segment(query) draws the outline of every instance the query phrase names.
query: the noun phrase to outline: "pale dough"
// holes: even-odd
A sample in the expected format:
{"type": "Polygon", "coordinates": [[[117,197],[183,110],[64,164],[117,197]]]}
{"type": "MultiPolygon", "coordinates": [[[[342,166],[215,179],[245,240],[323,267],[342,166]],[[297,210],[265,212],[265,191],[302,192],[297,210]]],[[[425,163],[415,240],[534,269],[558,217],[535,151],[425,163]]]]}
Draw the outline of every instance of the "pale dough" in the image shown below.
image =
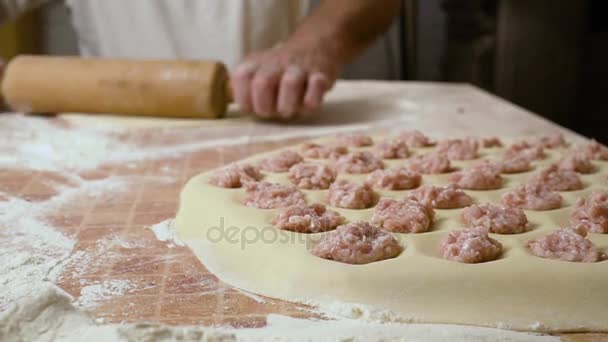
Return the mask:
{"type": "MultiPolygon", "coordinates": [[[[270,223],[277,210],[260,210],[242,205],[245,194],[244,189],[224,189],[208,185],[209,172],[198,175],[188,182],[181,195],[181,203],[175,224],[180,239],[186,242],[209,270],[227,283],[243,290],[270,297],[334,308],[349,315],[376,319],[408,322],[449,323],[545,332],[584,331],[608,331],[608,261],[584,264],[544,259],[532,256],[525,246],[525,241],[548,233],[566,224],[571,207],[578,197],[589,195],[593,189],[607,188],[608,162],[593,161],[599,171],[582,177],[586,189],[562,193],[567,207],[549,212],[526,212],[533,228],[530,232],[514,235],[490,235],[504,245],[504,254],[499,260],[480,264],[463,264],[442,259],[439,254],[440,243],[450,230],[463,228],[460,219],[461,210],[436,210],[435,225],[431,232],[418,234],[394,234],[406,249],[394,259],[363,265],[349,265],[317,258],[308,251],[324,233],[308,235],[278,230],[270,223]],[[222,222],[224,235],[220,238],[218,227],[222,222]]],[[[501,194],[528,179],[533,171],[521,174],[503,175],[506,188],[489,191],[466,191],[479,203],[500,201],[501,194]]],[[[335,209],[350,221],[370,219],[374,209],[357,210],[335,209]]],[[[534,162],[535,170],[558,160],[564,150],[547,150],[548,159],[534,162]]],[[[309,204],[322,201],[327,190],[304,190],[309,204]]],[[[604,251],[608,250],[608,235],[590,234],[589,238],[604,251]]],[[[446,184],[448,174],[423,176],[423,183],[446,184]]],[[[481,157],[499,158],[504,148],[480,149],[481,157]]],[[[267,174],[265,180],[288,183],[286,174],[267,174]]],[[[402,198],[408,191],[379,191],[383,197],[402,198]]],[[[353,179],[362,183],[367,175],[350,175],[340,174],[337,179],[353,179]]],[[[403,164],[403,160],[384,160],[389,169],[403,164]]],[[[250,164],[278,151],[274,151],[246,159],[250,164]]],[[[470,166],[480,161],[454,161],[456,167],[470,166]]],[[[433,148],[413,149],[413,155],[433,148]]],[[[300,150],[299,145],[287,149],[300,150]]]]}

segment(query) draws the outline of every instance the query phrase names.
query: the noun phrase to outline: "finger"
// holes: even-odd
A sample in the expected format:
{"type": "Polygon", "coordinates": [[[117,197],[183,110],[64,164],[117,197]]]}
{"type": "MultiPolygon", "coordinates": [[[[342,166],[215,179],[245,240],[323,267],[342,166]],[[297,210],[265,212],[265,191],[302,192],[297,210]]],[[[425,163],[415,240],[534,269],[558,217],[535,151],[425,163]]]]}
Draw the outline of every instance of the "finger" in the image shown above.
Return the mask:
{"type": "Polygon", "coordinates": [[[253,108],[251,96],[251,83],[256,71],[257,65],[252,62],[245,62],[238,66],[231,76],[231,80],[235,101],[239,106],[242,112],[252,112],[253,108]]]}
{"type": "Polygon", "coordinates": [[[276,107],[279,83],[281,79],[281,69],[277,68],[265,68],[261,69],[258,69],[251,83],[251,89],[253,109],[256,114],[264,118],[272,117],[276,112],[276,107]]]}
{"type": "Polygon", "coordinates": [[[294,116],[294,114],[302,108],[303,99],[306,85],[306,75],[304,71],[296,67],[291,67],[286,70],[281,79],[278,98],[277,111],[282,118],[290,118],[294,116]]]}
{"type": "Polygon", "coordinates": [[[328,78],[323,74],[319,72],[316,72],[309,76],[306,92],[303,104],[304,108],[308,111],[313,111],[319,108],[322,103],[325,94],[329,88],[330,82],[328,78]]]}

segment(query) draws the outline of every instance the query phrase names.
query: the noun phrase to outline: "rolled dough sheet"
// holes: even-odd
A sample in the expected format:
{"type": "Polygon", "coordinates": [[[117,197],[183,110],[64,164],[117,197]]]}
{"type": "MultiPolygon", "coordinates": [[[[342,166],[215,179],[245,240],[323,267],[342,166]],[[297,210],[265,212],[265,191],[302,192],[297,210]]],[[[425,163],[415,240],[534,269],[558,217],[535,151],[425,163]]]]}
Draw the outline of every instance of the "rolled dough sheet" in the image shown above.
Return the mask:
{"type": "MultiPolygon", "coordinates": [[[[440,242],[450,230],[461,228],[460,209],[436,211],[435,225],[431,232],[419,234],[393,234],[406,249],[396,258],[364,265],[350,265],[317,258],[309,250],[324,234],[300,234],[276,229],[270,223],[276,211],[251,208],[243,205],[244,189],[223,189],[207,184],[210,171],[191,178],[182,191],[180,208],[175,223],[179,238],[185,241],[207,268],[228,284],[247,291],[274,298],[317,305],[336,314],[354,318],[385,321],[461,324],[539,332],[608,331],[608,261],[593,263],[573,263],[538,258],[530,254],[524,244],[529,239],[546,234],[565,225],[572,205],[578,197],[588,195],[595,189],[605,188],[607,184],[608,162],[593,161],[600,171],[582,177],[586,187],[582,190],[561,193],[565,200],[564,208],[545,212],[526,211],[533,230],[519,235],[490,235],[504,245],[504,254],[499,260],[478,264],[463,264],[442,259],[438,252],[440,242]]],[[[466,191],[477,203],[498,202],[502,193],[527,180],[532,172],[505,176],[505,187],[497,191],[466,191]]],[[[332,208],[345,216],[348,221],[370,220],[373,209],[353,210],[332,208]]],[[[564,150],[547,150],[549,157],[534,164],[536,170],[558,160],[564,150]]],[[[605,252],[608,248],[608,235],[590,234],[589,238],[605,252]]],[[[308,203],[323,202],[325,190],[305,191],[308,203]]],[[[433,175],[423,177],[423,184],[446,184],[448,175],[433,175]]],[[[504,150],[500,148],[481,150],[481,158],[497,158],[504,150]]],[[[288,183],[286,175],[266,173],[265,180],[288,183]]],[[[379,191],[383,197],[401,198],[409,191],[379,191]]],[[[243,161],[253,163],[277,151],[249,157],[243,161]]],[[[384,160],[387,169],[402,164],[404,160],[384,160]]],[[[341,175],[337,178],[347,178],[363,181],[366,175],[341,175]]],[[[459,167],[477,163],[479,160],[454,162],[459,167]]],[[[296,145],[287,149],[300,150],[296,145]]],[[[425,150],[414,149],[416,154],[425,150]]]]}

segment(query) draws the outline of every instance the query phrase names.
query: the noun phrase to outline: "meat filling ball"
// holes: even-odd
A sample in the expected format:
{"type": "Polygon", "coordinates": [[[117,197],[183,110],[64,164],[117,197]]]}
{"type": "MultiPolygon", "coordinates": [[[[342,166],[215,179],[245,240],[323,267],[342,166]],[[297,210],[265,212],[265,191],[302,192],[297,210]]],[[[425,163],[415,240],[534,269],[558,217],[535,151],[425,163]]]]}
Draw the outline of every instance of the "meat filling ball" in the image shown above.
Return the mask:
{"type": "Polygon", "coordinates": [[[502,255],[502,244],[489,236],[487,230],[483,228],[467,228],[461,230],[451,231],[445,240],[441,244],[441,253],[443,257],[448,260],[464,263],[481,263],[496,260],[502,255]]]}
{"type": "Polygon", "coordinates": [[[605,255],[593,244],[593,242],[586,238],[586,233],[584,229],[574,228],[562,228],[542,237],[528,241],[528,247],[532,254],[541,258],[554,259],[571,262],[597,262],[605,259],[605,255]]]}
{"type": "Polygon", "coordinates": [[[553,165],[534,174],[529,181],[532,183],[537,183],[541,184],[550,190],[557,191],[568,191],[579,190],[583,188],[583,184],[577,172],[560,169],[558,165],[553,165]]]}
{"type": "Polygon", "coordinates": [[[302,146],[302,153],[305,157],[315,159],[325,159],[336,158],[340,156],[348,153],[347,147],[340,145],[323,145],[315,143],[307,143],[302,146]]]}
{"type": "Polygon", "coordinates": [[[460,171],[456,172],[450,175],[449,182],[458,186],[463,189],[478,190],[488,190],[501,188],[503,183],[503,177],[500,175],[501,169],[495,165],[489,163],[485,163],[460,171]]]}
{"type": "Polygon", "coordinates": [[[469,139],[447,139],[439,142],[437,146],[437,153],[446,155],[450,160],[467,160],[476,159],[478,156],[478,152],[479,146],[477,141],[469,139]]]}
{"type": "Polygon", "coordinates": [[[532,170],[531,159],[525,156],[512,156],[510,157],[505,157],[500,161],[501,169],[502,173],[509,174],[520,173],[532,170]]]}
{"type": "Polygon", "coordinates": [[[335,161],[335,166],[337,170],[341,172],[345,172],[351,174],[358,174],[369,173],[379,169],[383,169],[384,166],[381,160],[372,155],[370,152],[362,151],[352,152],[343,156],[338,157],[335,161]]]}
{"type": "Polygon", "coordinates": [[[313,248],[312,253],[316,256],[326,259],[349,264],[366,264],[396,257],[401,253],[402,247],[394,237],[389,233],[372,224],[365,222],[356,222],[340,226],[333,231],[329,232],[323,240],[313,248]]]}
{"type": "Polygon", "coordinates": [[[259,181],[263,177],[258,168],[249,164],[231,164],[214,172],[209,179],[209,183],[216,186],[224,188],[239,188],[248,183],[259,181]]]}
{"type": "Polygon", "coordinates": [[[570,153],[565,156],[559,161],[558,165],[559,169],[563,170],[572,171],[584,174],[594,173],[595,167],[589,157],[582,154],[570,153]]]}
{"type": "Polygon", "coordinates": [[[449,185],[440,187],[429,185],[425,185],[411,192],[411,198],[427,206],[437,209],[449,209],[462,208],[473,204],[473,199],[463,191],[454,185],[449,185]]]}
{"type": "Polygon", "coordinates": [[[370,136],[358,133],[350,133],[348,134],[343,134],[338,137],[339,143],[351,147],[362,147],[369,146],[373,145],[373,140],[370,136]]]}
{"type": "Polygon", "coordinates": [[[419,173],[412,171],[405,167],[385,170],[377,170],[368,175],[366,183],[377,189],[388,190],[404,190],[416,188],[420,185],[422,178],[419,173]]]}
{"type": "Polygon", "coordinates": [[[588,233],[608,234],[608,191],[595,191],[588,199],[580,198],[575,205],[573,210],[570,215],[570,222],[572,226],[582,228],[588,233]]]}
{"type": "Polygon", "coordinates": [[[502,203],[505,205],[518,208],[538,211],[551,210],[561,208],[563,199],[560,194],[552,191],[542,184],[534,183],[529,183],[520,186],[502,195],[502,203]]]}
{"type": "Polygon", "coordinates": [[[463,209],[461,216],[462,220],[467,227],[481,227],[487,229],[489,232],[497,234],[517,234],[526,232],[528,229],[528,220],[523,210],[519,208],[499,206],[487,204],[481,205],[473,205],[463,209]]]}
{"type": "Polygon", "coordinates": [[[273,219],[272,222],[277,228],[290,231],[304,233],[317,233],[331,230],[342,224],[345,219],[338,213],[331,210],[327,210],[325,206],[321,204],[314,204],[309,206],[297,205],[288,207],[281,209],[273,219]]]}
{"type": "Polygon", "coordinates": [[[289,186],[276,183],[262,182],[257,183],[250,183],[246,184],[246,195],[244,204],[247,206],[262,209],[271,209],[291,206],[294,205],[304,205],[306,201],[303,193],[293,186],[289,186]]]}
{"type": "Polygon", "coordinates": [[[284,150],[279,153],[260,162],[260,168],[265,171],[281,173],[279,172],[286,172],[294,165],[302,162],[303,160],[302,156],[296,152],[289,150],[284,150]]]}
{"type": "Polygon", "coordinates": [[[497,137],[469,137],[466,139],[470,140],[479,146],[484,148],[488,148],[499,147],[503,146],[502,141],[497,137]]]}
{"type": "Polygon", "coordinates": [[[544,159],[545,155],[544,148],[541,146],[529,144],[531,143],[524,141],[523,142],[515,143],[508,147],[504,154],[503,159],[510,159],[518,157],[527,159],[531,161],[544,159]]]}
{"type": "Polygon", "coordinates": [[[331,167],[322,164],[308,163],[300,163],[291,167],[287,176],[290,181],[299,188],[304,189],[327,189],[336,178],[336,172],[331,167]]]}
{"type": "Polygon", "coordinates": [[[407,167],[411,170],[423,174],[435,174],[446,173],[452,171],[450,161],[447,156],[436,153],[428,153],[430,154],[419,155],[411,158],[407,164],[407,167]]]}
{"type": "Polygon", "coordinates": [[[350,209],[363,209],[371,207],[374,205],[377,199],[377,195],[369,185],[360,185],[356,183],[345,180],[338,180],[331,185],[327,194],[326,197],[327,202],[334,207],[350,209]]]}
{"type": "Polygon", "coordinates": [[[408,147],[413,148],[417,148],[433,146],[434,144],[429,137],[428,137],[421,132],[417,130],[409,130],[401,132],[398,136],[398,139],[406,143],[408,147]]]}
{"type": "Polygon", "coordinates": [[[434,215],[434,210],[416,201],[409,199],[400,200],[390,199],[382,199],[374,209],[374,213],[371,222],[380,226],[389,231],[401,233],[419,233],[426,232],[430,230],[434,215]]]}
{"type": "Polygon", "coordinates": [[[383,140],[380,144],[376,145],[373,151],[374,155],[378,158],[383,159],[401,159],[409,157],[409,149],[406,143],[398,139],[393,139],[391,140],[383,140]]]}
{"type": "Polygon", "coordinates": [[[551,134],[532,139],[530,142],[531,145],[538,146],[549,149],[561,148],[568,147],[568,144],[564,137],[562,133],[555,133],[551,134]]]}
{"type": "Polygon", "coordinates": [[[591,140],[588,144],[579,146],[575,149],[575,153],[581,155],[585,156],[593,160],[601,160],[608,161],[608,147],[605,146],[599,143],[595,140],[591,140]]]}

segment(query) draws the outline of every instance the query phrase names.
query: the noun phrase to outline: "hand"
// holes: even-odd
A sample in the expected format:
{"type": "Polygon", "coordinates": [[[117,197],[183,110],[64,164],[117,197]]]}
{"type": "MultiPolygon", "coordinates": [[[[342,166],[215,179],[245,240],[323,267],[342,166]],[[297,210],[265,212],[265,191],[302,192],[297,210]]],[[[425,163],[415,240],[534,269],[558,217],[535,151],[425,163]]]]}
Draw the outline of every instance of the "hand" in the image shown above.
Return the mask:
{"type": "Polygon", "coordinates": [[[231,75],[232,85],[235,99],[243,112],[252,112],[262,118],[288,120],[311,112],[319,108],[327,91],[331,89],[339,72],[340,66],[338,62],[320,49],[313,49],[301,47],[295,47],[284,44],[272,49],[255,53],[248,56],[235,68],[231,75]]]}

